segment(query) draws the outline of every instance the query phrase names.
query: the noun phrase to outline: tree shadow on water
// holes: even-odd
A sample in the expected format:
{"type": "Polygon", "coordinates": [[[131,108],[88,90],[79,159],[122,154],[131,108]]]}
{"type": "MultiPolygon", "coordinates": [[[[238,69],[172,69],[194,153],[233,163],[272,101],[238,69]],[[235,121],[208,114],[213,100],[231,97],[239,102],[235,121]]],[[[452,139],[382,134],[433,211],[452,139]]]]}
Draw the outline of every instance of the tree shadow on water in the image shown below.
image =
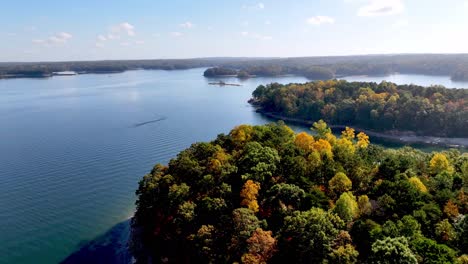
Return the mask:
{"type": "Polygon", "coordinates": [[[61,262],[63,264],[88,263],[86,264],[99,264],[108,263],[127,264],[132,262],[132,257],[128,249],[128,242],[130,235],[130,225],[131,219],[129,219],[116,225],[99,237],[91,241],[86,243],[77,251],[73,253],[61,262]]]}

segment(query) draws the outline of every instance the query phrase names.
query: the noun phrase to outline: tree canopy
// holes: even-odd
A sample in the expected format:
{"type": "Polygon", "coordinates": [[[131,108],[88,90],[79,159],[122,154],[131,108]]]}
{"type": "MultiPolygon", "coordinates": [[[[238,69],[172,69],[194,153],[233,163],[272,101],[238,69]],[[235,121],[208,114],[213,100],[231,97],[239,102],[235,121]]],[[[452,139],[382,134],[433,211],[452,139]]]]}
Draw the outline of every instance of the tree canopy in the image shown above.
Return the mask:
{"type": "MultiPolygon", "coordinates": [[[[342,125],[355,126],[362,129],[369,129],[379,131],[386,131],[395,130],[401,132],[409,131],[421,135],[455,137],[468,137],[468,89],[448,89],[442,86],[435,86],[425,87],[414,85],[398,85],[384,81],[379,84],[371,82],[352,82],[333,80],[312,82],[301,84],[291,84],[285,85],[274,83],[265,86],[261,85],[253,92],[253,97],[250,102],[258,106],[260,112],[273,114],[277,116],[310,122],[322,119],[333,125],[342,125]]],[[[363,134],[358,134],[359,147],[367,145],[369,139],[363,134]]]]}
{"type": "Polygon", "coordinates": [[[468,184],[465,166],[468,156],[455,150],[433,153],[425,153],[411,148],[387,149],[372,144],[360,145],[360,139],[351,129],[347,129],[338,137],[332,134],[326,123],[322,121],[314,124],[315,136],[304,133],[296,134],[282,122],[260,126],[242,125],[208,143],[196,143],[180,153],[165,166],[158,164],[139,182],[137,208],[132,226],[131,248],[137,263],[396,263],[453,263],[467,254],[468,220],[465,194],[468,184]],[[355,151],[343,154],[343,145],[355,151]]]}

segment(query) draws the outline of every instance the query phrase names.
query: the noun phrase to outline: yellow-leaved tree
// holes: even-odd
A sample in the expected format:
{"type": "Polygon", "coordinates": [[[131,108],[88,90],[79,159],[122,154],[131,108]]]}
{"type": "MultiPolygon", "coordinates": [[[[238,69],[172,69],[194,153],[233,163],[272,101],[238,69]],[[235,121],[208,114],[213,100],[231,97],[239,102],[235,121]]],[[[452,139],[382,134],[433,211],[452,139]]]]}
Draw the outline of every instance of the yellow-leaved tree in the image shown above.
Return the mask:
{"type": "Polygon", "coordinates": [[[426,193],[427,191],[427,189],[423,182],[417,177],[415,176],[408,179],[408,181],[417,189],[421,192],[426,193]]]}
{"type": "Polygon", "coordinates": [[[369,136],[362,132],[360,132],[359,134],[358,132],[357,139],[358,137],[357,146],[359,148],[367,148],[370,143],[369,136]]]}
{"type": "Polygon", "coordinates": [[[305,132],[300,132],[302,133],[297,134],[294,141],[295,145],[299,148],[305,151],[305,152],[309,152],[312,148],[312,144],[314,143],[314,137],[305,132]]]}
{"type": "Polygon", "coordinates": [[[452,174],[454,170],[446,156],[442,153],[435,153],[431,160],[430,161],[429,166],[430,170],[433,174],[437,174],[443,171],[446,171],[452,174]]]}
{"type": "Polygon", "coordinates": [[[243,206],[245,206],[252,210],[252,211],[257,212],[259,211],[259,206],[257,200],[257,196],[260,189],[260,184],[251,180],[247,180],[244,185],[241,191],[240,195],[242,199],[241,204],[243,206]]]}
{"type": "Polygon", "coordinates": [[[349,140],[353,140],[355,137],[355,131],[354,129],[349,127],[345,127],[345,129],[346,130],[342,131],[342,138],[345,138],[349,140]]]}
{"type": "Polygon", "coordinates": [[[253,132],[253,127],[249,125],[241,125],[236,127],[231,131],[230,135],[233,139],[236,144],[239,145],[240,145],[250,140],[252,136],[253,132]]]}
{"type": "Polygon", "coordinates": [[[312,146],[313,146],[313,149],[317,151],[321,154],[322,157],[326,157],[330,159],[334,158],[333,157],[332,147],[330,143],[326,140],[322,139],[318,139],[320,140],[314,142],[312,146]]]}

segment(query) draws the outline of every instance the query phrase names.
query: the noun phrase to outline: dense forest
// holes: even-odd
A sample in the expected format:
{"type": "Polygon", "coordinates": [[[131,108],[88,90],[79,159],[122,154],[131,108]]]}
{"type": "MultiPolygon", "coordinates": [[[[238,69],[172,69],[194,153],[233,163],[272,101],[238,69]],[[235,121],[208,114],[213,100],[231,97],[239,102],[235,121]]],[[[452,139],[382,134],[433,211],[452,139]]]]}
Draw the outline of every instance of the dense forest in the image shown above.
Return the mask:
{"type": "Polygon", "coordinates": [[[272,113],[285,117],[311,121],[322,119],[331,124],[355,126],[364,129],[371,129],[377,131],[387,131],[391,130],[404,131],[412,131],[420,135],[442,136],[449,137],[468,137],[468,89],[448,89],[441,86],[424,87],[413,85],[397,85],[393,83],[383,82],[379,84],[370,82],[352,82],[331,80],[312,82],[301,84],[295,84],[283,85],[275,83],[265,86],[261,85],[253,93],[253,98],[250,102],[259,107],[259,111],[272,113]]]}
{"type": "Polygon", "coordinates": [[[170,70],[209,67],[223,68],[235,71],[243,78],[253,75],[260,76],[273,76],[289,74],[301,75],[313,79],[331,79],[337,77],[351,75],[383,75],[398,72],[408,74],[443,75],[450,76],[453,80],[468,81],[468,54],[401,54],[399,55],[373,55],[351,56],[308,57],[286,58],[213,58],[150,60],[77,61],[73,62],[62,62],[0,63],[0,78],[15,77],[33,77],[50,76],[53,72],[68,71],[74,71],[84,73],[97,73],[118,72],[137,69],[149,69],[170,70]]]}
{"type": "Polygon", "coordinates": [[[304,132],[296,134],[282,122],[260,126],[241,125],[233,129],[228,135],[222,134],[210,143],[197,143],[183,151],[166,166],[158,164],[139,182],[137,208],[133,223],[131,247],[137,263],[380,263],[468,263],[468,155],[454,150],[429,154],[411,148],[387,149],[371,144],[367,135],[347,127],[339,138],[334,136],[326,123],[321,120],[313,125],[314,135],[304,132]]]}

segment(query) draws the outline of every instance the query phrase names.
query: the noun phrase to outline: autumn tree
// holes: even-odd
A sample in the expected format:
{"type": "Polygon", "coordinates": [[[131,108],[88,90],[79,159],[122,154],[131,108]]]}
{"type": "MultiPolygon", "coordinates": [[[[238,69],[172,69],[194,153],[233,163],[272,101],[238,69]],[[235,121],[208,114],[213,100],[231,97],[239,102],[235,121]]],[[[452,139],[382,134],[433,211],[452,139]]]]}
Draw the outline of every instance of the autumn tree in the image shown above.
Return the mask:
{"type": "Polygon", "coordinates": [[[346,192],[352,189],[352,182],[343,172],[339,172],[328,182],[329,186],[329,190],[335,195],[338,195],[344,192],[346,192]]]}
{"type": "Polygon", "coordinates": [[[358,132],[357,139],[358,137],[357,146],[359,148],[366,148],[368,147],[370,143],[369,136],[362,132],[360,132],[359,134],[358,132]]]}
{"type": "Polygon", "coordinates": [[[458,208],[458,206],[451,200],[449,200],[445,205],[443,210],[446,215],[450,218],[454,218],[458,216],[460,214],[458,208]]]}
{"type": "Polygon", "coordinates": [[[415,187],[420,191],[424,193],[428,192],[426,187],[418,177],[414,176],[408,179],[408,181],[415,187]]]}
{"type": "Polygon", "coordinates": [[[251,180],[247,180],[244,185],[241,191],[240,196],[242,198],[241,205],[245,206],[255,212],[258,212],[259,208],[259,206],[257,200],[257,196],[260,189],[260,184],[251,180]]]}
{"type": "Polygon", "coordinates": [[[252,234],[252,235],[247,241],[247,246],[248,252],[242,256],[242,263],[249,264],[266,263],[273,256],[277,249],[276,246],[277,243],[275,238],[272,237],[272,231],[265,231],[261,228],[257,228],[252,234]]]}
{"type": "Polygon", "coordinates": [[[437,174],[443,171],[446,171],[450,173],[453,172],[453,167],[451,166],[449,161],[446,156],[442,153],[435,153],[429,163],[429,167],[431,171],[433,174],[437,174]]]}
{"type": "Polygon", "coordinates": [[[301,149],[306,152],[308,152],[312,149],[312,145],[314,142],[314,137],[305,132],[300,132],[302,133],[297,134],[294,141],[295,145],[301,149]]]}

